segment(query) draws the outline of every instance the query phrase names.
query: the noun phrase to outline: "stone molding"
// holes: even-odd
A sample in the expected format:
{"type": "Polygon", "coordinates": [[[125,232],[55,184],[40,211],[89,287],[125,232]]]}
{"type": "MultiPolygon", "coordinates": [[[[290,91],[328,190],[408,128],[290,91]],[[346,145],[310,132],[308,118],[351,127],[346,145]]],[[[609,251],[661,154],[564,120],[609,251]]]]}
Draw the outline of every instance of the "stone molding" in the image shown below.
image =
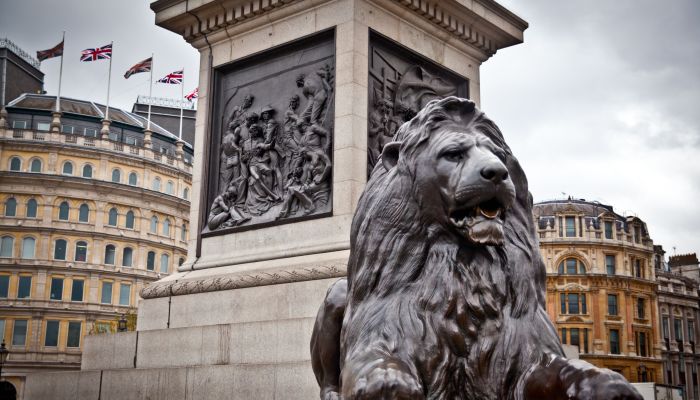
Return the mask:
{"type": "Polygon", "coordinates": [[[195,294],[200,293],[280,284],[322,279],[345,277],[347,272],[347,265],[342,263],[335,263],[327,265],[319,265],[304,267],[283,269],[270,271],[258,271],[205,278],[201,279],[168,280],[156,282],[145,287],[141,290],[140,295],[143,299],[195,294]]]}

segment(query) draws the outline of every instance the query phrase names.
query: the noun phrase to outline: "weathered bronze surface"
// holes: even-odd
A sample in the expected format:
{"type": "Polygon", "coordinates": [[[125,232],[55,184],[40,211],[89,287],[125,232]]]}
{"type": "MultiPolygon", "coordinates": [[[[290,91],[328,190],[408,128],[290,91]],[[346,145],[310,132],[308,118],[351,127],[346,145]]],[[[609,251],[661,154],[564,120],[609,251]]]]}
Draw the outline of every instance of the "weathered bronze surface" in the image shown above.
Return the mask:
{"type": "Polygon", "coordinates": [[[347,280],[340,280],[330,288],[319,311],[311,342],[312,364],[324,399],[429,399],[434,400],[642,399],[635,389],[619,374],[595,367],[583,361],[565,359],[555,330],[545,311],[545,268],[539,252],[532,214],[532,200],[525,175],[496,125],[466,99],[450,97],[432,102],[398,130],[392,141],[386,144],[357,207],[351,230],[351,248],[347,280]]]}
{"type": "Polygon", "coordinates": [[[334,48],[334,31],[329,31],[280,48],[272,49],[246,60],[216,70],[212,127],[212,145],[209,169],[213,178],[209,180],[208,197],[209,210],[203,233],[221,233],[260,225],[330,214],[332,205],[331,199],[334,84],[335,65],[334,48]]]}
{"type": "Polygon", "coordinates": [[[452,95],[468,98],[468,80],[444,68],[391,40],[374,32],[370,32],[368,99],[368,178],[382,151],[384,144],[391,140],[399,126],[410,119],[431,100],[452,95]]]}

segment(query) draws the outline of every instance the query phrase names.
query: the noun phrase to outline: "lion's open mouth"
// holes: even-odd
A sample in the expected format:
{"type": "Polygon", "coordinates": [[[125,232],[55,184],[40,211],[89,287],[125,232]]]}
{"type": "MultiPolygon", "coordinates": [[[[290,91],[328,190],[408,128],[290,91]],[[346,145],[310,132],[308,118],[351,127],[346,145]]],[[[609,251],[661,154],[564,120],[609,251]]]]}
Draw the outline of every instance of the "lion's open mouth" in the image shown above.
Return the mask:
{"type": "Polygon", "coordinates": [[[505,208],[497,198],[492,198],[472,206],[460,208],[453,211],[449,214],[449,221],[461,234],[473,243],[479,244],[502,245],[504,240],[503,229],[503,220],[505,216],[505,208]]]}

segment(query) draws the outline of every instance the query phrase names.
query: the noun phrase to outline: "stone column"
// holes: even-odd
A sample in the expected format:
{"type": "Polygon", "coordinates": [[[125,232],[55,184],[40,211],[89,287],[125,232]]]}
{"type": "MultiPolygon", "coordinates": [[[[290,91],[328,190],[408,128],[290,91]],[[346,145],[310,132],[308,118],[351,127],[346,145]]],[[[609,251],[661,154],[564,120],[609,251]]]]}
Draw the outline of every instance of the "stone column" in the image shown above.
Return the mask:
{"type": "Polygon", "coordinates": [[[107,119],[103,119],[102,122],[102,127],[100,131],[102,140],[108,140],[109,138],[109,130],[111,122],[111,121],[107,119]]]}
{"type": "Polygon", "coordinates": [[[52,113],[51,129],[50,127],[52,133],[56,133],[60,132],[61,122],[61,117],[62,113],[56,111],[52,113]]]}

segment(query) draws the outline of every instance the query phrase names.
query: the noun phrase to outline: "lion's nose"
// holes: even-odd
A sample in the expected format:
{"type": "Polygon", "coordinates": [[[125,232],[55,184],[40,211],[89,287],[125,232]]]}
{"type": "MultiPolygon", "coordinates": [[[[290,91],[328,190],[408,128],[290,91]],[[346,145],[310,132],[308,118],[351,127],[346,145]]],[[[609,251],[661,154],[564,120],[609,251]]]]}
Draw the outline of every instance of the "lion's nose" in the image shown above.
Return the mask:
{"type": "Polygon", "coordinates": [[[508,178],[508,172],[506,168],[502,163],[493,161],[487,165],[482,168],[480,172],[481,176],[485,179],[491,181],[496,184],[500,183],[508,178]]]}

